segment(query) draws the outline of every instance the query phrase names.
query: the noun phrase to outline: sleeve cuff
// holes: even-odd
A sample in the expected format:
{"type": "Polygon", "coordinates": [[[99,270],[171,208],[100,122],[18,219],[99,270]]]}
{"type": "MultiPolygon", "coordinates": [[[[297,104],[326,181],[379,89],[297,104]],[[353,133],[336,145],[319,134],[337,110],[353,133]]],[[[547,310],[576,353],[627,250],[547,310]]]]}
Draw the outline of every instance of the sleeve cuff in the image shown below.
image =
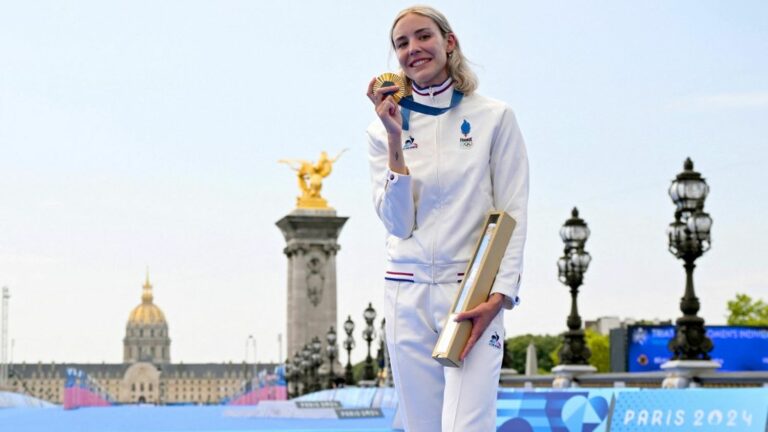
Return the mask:
{"type": "Polygon", "coordinates": [[[503,288],[494,286],[490,294],[497,293],[502,294],[504,298],[503,297],[502,307],[505,309],[510,310],[516,307],[520,304],[520,299],[517,294],[519,290],[521,277],[518,274],[517,281],[512,286],[508,286],[503,288]]]}
{"type": "Polygon", "coordinates": [[[386,179],[387,184],[395,184],[399,181],[401,177],[409,177],[406,175],[400,174],[390,170],[387,170],[386,179]]]}
{"type": "Polygon", "coordinates": [[[520,304],[520,300],[519,296],[514,296],[514,298],[512,298],[506,295],[504,295],[504,299],[502,305],[504,309],[510,310],[516,307],[520,304]]]}

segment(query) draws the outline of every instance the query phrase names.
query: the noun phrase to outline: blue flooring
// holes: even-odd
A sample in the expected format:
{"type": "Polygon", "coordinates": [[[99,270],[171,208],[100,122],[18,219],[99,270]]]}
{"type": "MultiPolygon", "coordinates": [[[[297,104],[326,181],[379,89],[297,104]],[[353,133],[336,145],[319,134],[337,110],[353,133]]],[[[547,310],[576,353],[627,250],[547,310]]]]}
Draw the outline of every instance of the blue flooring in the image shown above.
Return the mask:
{"type": "Polygon", "coordinates": [[[84,408],[66,411],[59,407],[53,408],[14,408],[0,409],[0,432],[194,432],[243,432],[292,431],[296,432],[341,431],[390,432],[394,413],[393,409],[381,409],[386,417],[363,419],[293,419],[259,418],[248,416],[253,407],[211,406],[167,406],[161,407],[127,405],[123,406],[92,408],[84,408]]]}

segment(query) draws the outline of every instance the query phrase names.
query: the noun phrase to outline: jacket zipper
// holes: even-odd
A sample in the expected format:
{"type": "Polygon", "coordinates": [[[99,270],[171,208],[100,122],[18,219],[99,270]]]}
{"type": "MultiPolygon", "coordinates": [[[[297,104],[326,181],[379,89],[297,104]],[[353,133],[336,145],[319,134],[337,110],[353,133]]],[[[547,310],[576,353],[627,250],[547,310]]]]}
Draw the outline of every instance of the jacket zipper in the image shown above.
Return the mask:
{"type": "MultiPolygon", "coordinates": [[[[442,193],[440,179],[440,167],[441,157],[439,137],[441,119],[438,115],[435,120],[434,140],[435,150],[435,169],[437,201],[436,204],[438,213],[442,213],[442,193]]],[[[436,229],[433,233],[432,244],[431,271],[433,284],[436,280],[435,265],[436,245],[437,241],[438,231],[442,228],[439,223],[436,223],[436,229]]],[[[441,219],[437,218],[435,219],[438,221],[441,219]]]]}

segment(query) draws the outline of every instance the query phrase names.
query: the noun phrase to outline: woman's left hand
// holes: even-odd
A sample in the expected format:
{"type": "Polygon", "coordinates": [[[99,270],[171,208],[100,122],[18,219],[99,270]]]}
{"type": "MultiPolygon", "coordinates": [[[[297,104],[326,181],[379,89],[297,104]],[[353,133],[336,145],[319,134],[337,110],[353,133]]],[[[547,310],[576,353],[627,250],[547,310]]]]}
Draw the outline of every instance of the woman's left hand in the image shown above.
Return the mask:
{"type": "Polygon", "coordinates": [[[455,318],[456,322],[471,320],[472,324],[472,329],[467,343],[463,351],[460,356],[460,360],[463,361],[490,323],[498,313],[502,307],[503,299],[503,294],[493,292],[487,301],[470,310],[458,314],[455,318]]]}

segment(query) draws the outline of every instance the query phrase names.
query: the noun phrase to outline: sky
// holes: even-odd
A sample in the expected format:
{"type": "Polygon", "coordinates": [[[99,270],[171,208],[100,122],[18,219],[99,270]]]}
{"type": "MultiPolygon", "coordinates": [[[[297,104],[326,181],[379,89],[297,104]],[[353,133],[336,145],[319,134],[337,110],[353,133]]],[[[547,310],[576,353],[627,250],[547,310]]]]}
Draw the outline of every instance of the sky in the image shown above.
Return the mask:
{"type": "MultiPolygon", "coordinates": [[[[323,149],[331,155],[349,147],[323,183],[323,195],[341,216],[350,217],[340,235],[337,263],[339,325],[350,315],[358,325],[353,362],[366,355],[360,334],[363,308],[383,305],[384,230],[373,210],[364,130],[376,117],[364,91],[372,76],[398,69],[387,39],[393,17],[411,2],[330,1],[0,1],[0,285],[10,288],[9,334],[14,362],[120,362],[127,315],[139,304],[147,267],[157,303],[169,321],[173,362],[276,361],[279,356],[278,334],[286,332],[286,262],[283,237],[274,223],[293,210],[298,190],[293,171],[276,161],[286,158],[316,160],[323,149]],[[246,348],[249,334],[256,338],[256,350],[246,348]]],[[[582,318],[675,319],[685,284],[683,264],[667,251],[666,229],[675,210],[666,190],[689,156],[711,187],[705,208],[713,219],[711,250],[696,262],[695,286],[707,324],[725,324],[727,302],[738,293],[768,299],[766,199],[764,163],[768,155],[768,4],[762,1],[449,1],[432,3],[448,17],[480,81],[479,93],[512,105],[526,141],[530,163],[529,225],[520,306],[504,316],[507,336],[564,332],[570,307],[568,289],[557,280],[556,262],[564,249],[558,231],[576,205],[592,231],[585,248],[593,257],[578,298],[582,318]]]]}

